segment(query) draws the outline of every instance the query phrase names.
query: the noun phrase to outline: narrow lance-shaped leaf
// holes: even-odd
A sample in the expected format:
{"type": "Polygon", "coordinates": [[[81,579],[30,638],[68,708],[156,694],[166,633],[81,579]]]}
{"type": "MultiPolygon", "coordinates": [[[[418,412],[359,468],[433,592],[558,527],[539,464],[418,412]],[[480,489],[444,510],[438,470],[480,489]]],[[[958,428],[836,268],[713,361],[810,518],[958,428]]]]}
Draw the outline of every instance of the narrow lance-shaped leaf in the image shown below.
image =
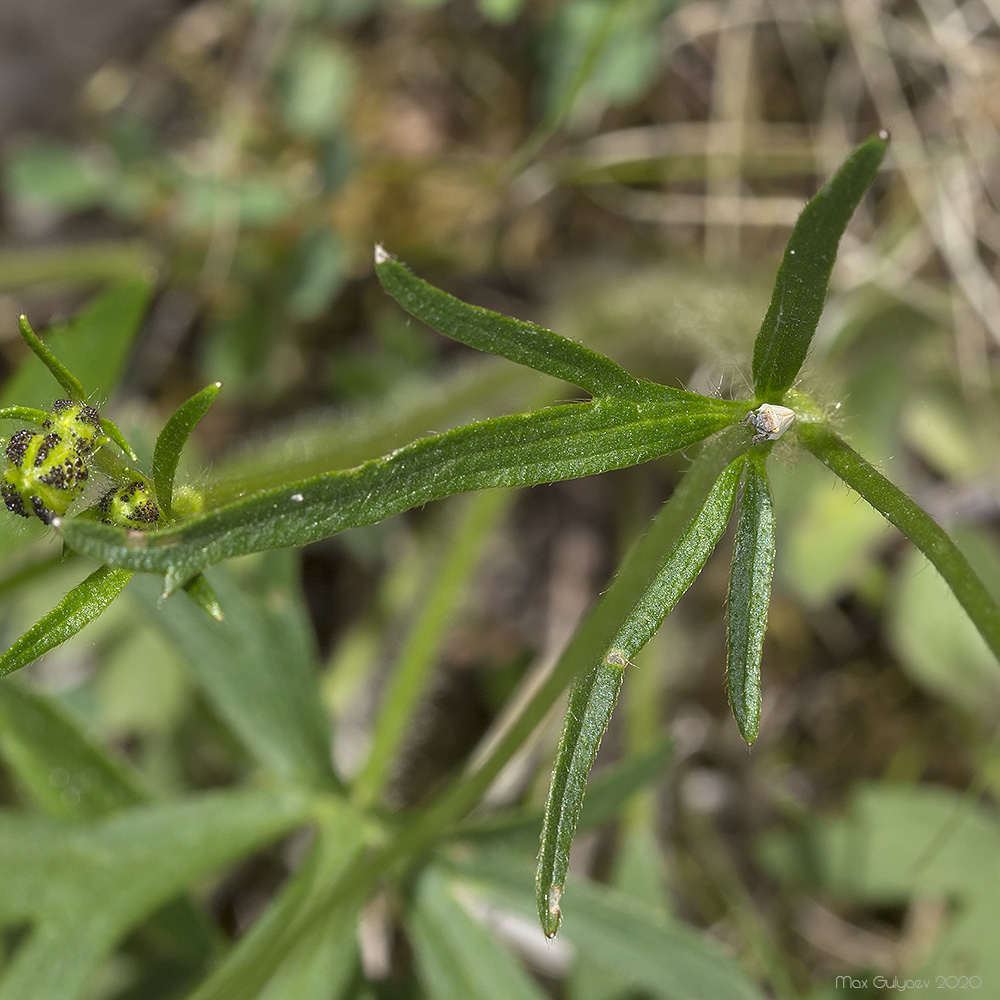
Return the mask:
{"type": "Polygon", "coordinates": [[[965,557],[948,534],[932,518],[901,490],[875,469],[824,424],[802,423],[798,431],[798,438],[814,455],[901,531],[923,552],[943,577],[995,656],[1000,660],[1000,608],[965,557]]]}
{"type": "MultiPolygon", "coordinates": [[[[184,402],[167,421],[157,438],[153,458],[153,481],[155,494],[161,515],[169,522],[174,518],[174,480],[180,456],[192,431],[214,402],[221,388],[221,383],[215,382],[206,387],[184,402]]],[[[219,602],[211,586],[203,574],[198,574],[183,586],[188,596],[211,617],[221,622],[224,616],[219,602]]]]}
{"type": "Polygon", "coordinates": [[[589,475],[642,462],[688,446],[743,418],[747,403],[712,399],[679,390],[664,390],[663,398],[639,404],[614,398],[564,405],[529,413],[492,419],[420,440],[385,456],[348,470],[327,473],[253,495],[160,530],[141,534],[77,518],[59,518],[53,523],[69,546],[110,565],[166,574],[169,593],[208,565],[238,555],[313,542],[347,528],[370,524],[442,497],[475,489],[530,485],[589,475]]]}
{"type": "Polygon", "coordinates": [[[186,583],[183,588],[185,593],[207,614],[216,621],[220,622],[224,621],[224,614],[220,603],[214,591],[203,573],[199,573],[186,583]]]}
{"type": "Polygon", "coordinates": [[[48,613],[12,644],[10,648],[0,656],[0,677],[32,662],[44,653],[64,642],[101,614],[121,592],[133,574],[129,571],[102,566],[75,587],[48,613]]]}
{"type": "MultiPolygon", "coordinates": [[[[69,324],[53,326],[47,331],[43,351],[59,354],[58,365],[72,374],[64,388],[73,399],[84,385],[96,398],[106,397],[118,382],[149,297],[150,287],[147,281],[130,279],[115,284],[89,303],[69,324]]],[[[20,366],[0,391],[0,404],[20,403],[47,404],[53,398],[48,375],[32,362],[20,366]]]]}
{"type": "Polygon", "coordinates": [[[539,919],[546,937],[555,936],[561,919],[560,899],[568,869],[570,850],[583,801],[587,777],[608,724],[629,659],[648,642],[702,568],[725,529],[731,513],[744,459],[742,455],[722,473],[700,510],[693,517],[666,556],[655,579],[628,616],[602,658],[587,672],[580,674],[572,686],[543,822],[536,886],[539,919]]]}
{"type": "Polygon", "coordinates": [[[594,396],[617,396],[627,398],[641,398],[650,389],[659,389],[655,384],[641,382],[608,358],[545,328],[471,305],[436,288],[413,275],[406,267],[378,245],[375,252],[376,272],[384,288],[406,311],[444,335],[482,351],[498,355],[584,388],[594,396]]]}
{"type": "Polygon", "coordinates": [[[101,418],[100,423],[101,429],[108,438],[117,445],[122,452],[129,457],[132,461],[136,461],[138,457],[136,453],[115,423],[106,418],[101,418]]]}
{"type": "Polygon", "coordinates": [[[38,338],[31,327],[26,315],[22,314],[18,318],[19,329],[23,339],[32,352],[42,361],[56,380],[74,402],[83,402],[85,398],[84,390],[80,382],[43,342],[38,338]]]}
{"type": "Polygon", "coordinates": [[[784,394],[792,385],[803,363],[820,318],[839,242],[850,218],[875,176],[889,140],[888,132],[883,130],[857,148],[834,175],[803,209],[789,238],[777,276],[770,304],[756,339],[752,367],[754,385],[758,398],[771,403],[780,403],[784,394]]]}
{"type": "Polygon", "coordinates": [[[723,472],[748,448],[745,428],[733,426],[717,435],[700,450],[669,501],[661,509],[638,544],[631,546],[613,581],[586,614],[552,670],[534,690],[517,715],[496,737],[485,740],[465,772],[432,801],[410,832],[413,842],[433,843],[440,828],[452,825],[470,812],[509,760],[514,756],[580,672],[580,665],[597,662],[611,646],[626,620],[659,574],[664,552],[671,551],[689,523],[694,519],[723,472]]]}
{"type": "Polygon", "coordinates": [[[158,436],[154,449],[152,472],[156,499],[163,517],[169,521],[173,519],[173,484],[180,455],[192,431],[214,402],[221,388],[221,383],[215,382],[206,387],[184,402],[168,420],[158,436]]]}
{"type": "Polygon", "coordinates": [[[728,632],[727,682],[730,705],[741,734],[748,744],[752,744],[758,735],[761,709],[761,662],[774,558],[774,523],[771,497],[764,467],[765,454],[756,452],[747,464],[747,474],[741,503],[727,600],[728,632]]]}

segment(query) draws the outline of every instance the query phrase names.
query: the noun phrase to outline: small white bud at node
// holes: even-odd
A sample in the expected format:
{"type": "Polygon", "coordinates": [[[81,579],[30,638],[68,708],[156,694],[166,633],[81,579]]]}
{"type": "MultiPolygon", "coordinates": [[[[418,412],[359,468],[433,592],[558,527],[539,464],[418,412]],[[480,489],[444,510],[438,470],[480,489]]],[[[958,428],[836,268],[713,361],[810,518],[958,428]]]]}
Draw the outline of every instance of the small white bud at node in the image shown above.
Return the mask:
{"type": "Polygon", "coordinates": [[[778,440],[791,425],[795,418],[795,412],[791,409],[781,405],[764,403],[755,410],[748,411],[742,423],[751,425],[755,431],[752,443],[757,444],[769,440],[778,440]]]}

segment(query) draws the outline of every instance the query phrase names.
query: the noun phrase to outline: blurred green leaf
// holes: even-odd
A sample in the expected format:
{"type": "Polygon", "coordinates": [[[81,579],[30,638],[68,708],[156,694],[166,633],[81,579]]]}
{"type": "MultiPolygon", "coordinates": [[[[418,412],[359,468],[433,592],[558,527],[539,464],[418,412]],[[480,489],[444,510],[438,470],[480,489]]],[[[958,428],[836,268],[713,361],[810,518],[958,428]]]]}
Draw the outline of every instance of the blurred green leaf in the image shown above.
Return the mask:
{"type": "Polygon", "coordinates": [[[293,283],[288,295],[287,306],[290,315],[295,319],[308,321],[316,318],[328,308],[347,280],[350,263],[350,251],[342,239],[328,228],[320,227],[306,233],[297,249],[291,271],[293,283]]]}
{"type": "Polygon", "coordinates": [[[31,929],[4,969],[0,984],[0,1000],[74,1000],[83,996],[101,961],[131,927],[189,886],[307,820],[313,809],[311,798],[298,793],[229,792],[192,797],[183,802],[135,808],[98,822],[74,825],[0,812],[0,854],[4,859],[4,891],[0,896],[0,925],[8,926],[31,922],[31,929]]]}
{"type": "Polygon", "coordinates": [[[303,33],[284,53],[284,66],[280,81],[282,116],[290,131],[305,138],[321,138],[332,134],[341,127],[343,117],[350,104],[356,71],[350,54],[346,49],[329,39],[313,33],[303,33]]]}
{"type": "MultiPolygon", "coordinates": [[[[640,98],[650,85],[663,58],[663,45],[661,39],[661,11],[656,10],[657,3],[621,5],[621,13],[614,30],[586,85],[587,90],[614,104],[624,104],[640,98]]],[[[658,6],[674,7],[676,2],[658,6]]],[[[603,5],[596,3],[598,10],[603,5]]]]}
{"type": "MultiPolygon", "coordinates": [[[[47,816],[61,820],[91,819],[109,815],[146,800],[147,794],[139,775],[126,761],[113,756],[85,732],[81,724],[53,699],[28,692],[12,681],[0,684],[0,747],[7,769],[16,777],[20,790],[47,816]]],[[[151,916],[149,924],[173,943],[182,955],[201,962],[217,948],[217,933],[202,911],[188,899],[178,898],[151,916]]]]}
{"type": "Polygon", "coordinates": [[[662,47],[657,43],[664,18],[677,6],[677,2],[629,3],[608,4],[599,0],[576,0],[556,7],[545,34],[542,55],[547,78],[545,119],[546,131],[551,132],[561,123],[570,118],[582,96],[598,101],[624,103],[637,98],[649,83],[658,66],[662,47]]]}
{"type": "Polygon", "coordinates": [[[14,289],[44,285],[73,285],[111,282],[129,277],[141,277],[155,272],[158,260],[155,248],[138,240],[103,240],[32,248],[24,247],[0,251],[0,289],[14,289]]]}
{"type": "Polygon", "coordinates": [[[868,505],[859,502],[856,494],[845,488],[832,488],[828,478],[818,466],[814,475],[809,466],[800,464],[793,467],[776,464],[769,472],[773,489],[779,535],[776,568],[784,581],[809,606],[820,607],[857,588],[872,565],[880,546],[893,531],[885,519],[868,505]]]}
{"type": "Polygon", "coordinates": [[[408,914],[407,923],[420,977],[428,996],[444,1000],[542,1000],[544,995],[515,959],[496,940],[495,934],[484,928],[459,900],[461,885],[436,867],[429,866],[420,874],[408,914]]]}
{"type": "Polygon", "coordinates": [[[928,786],[865,785],[857,788],[843,818],[816,817],[797,831],[767,835],[758,848],[764,864],[784,880],[852,903],[875,907],[898,906],[920,896],[951,901],[951,911],[935,940],[924,942],[921,949],[903,953],[908,960],[900,975],[979,975],[986,984],[1000,977],[1000,955],[995,947],[995,930],[1000,912],[995,890],[1000,871],[1000,831],[995,812],[956,791],[928,786]]]}
{"type": "Polygon", "coordinates": [[[160,605],[159,590],[152,579],[137,580],[135,598],[182,655],[216,711],[258,761],[288,785],[325,790],[336,785],[330,766],[330,738],[325,713],[319,700],[312,632],[292,575],[297,561],[293,552],[268,555],[255,587],[238,587],[228,572],[220,571],[212,578],[227,615],[223,622],[214,621],[192,602],[173,600],[160,605]]]}
{"type": "Polygon", "coordinates": [[[969,481],[981,473],[988,462],[972,424],[972,412],[960,395],[960,385],[957,381],[947,386],[930,387],[923,390],[917,397],[910,400],[903,414],[903,430],[907,442],[936,473],[953,482],[969,481]]]}
{"type": "MultiPolygon", "coordinates": [[[[708,936],[663,915],[661,910],[616,890],[582,878],[574,882],[575,905],[559,934],[578,951],[586,952],[589,961],[609,971],[622,986],[668,1000],[761,1000],[763,995],[735,960],[708,936]]],[[[523,889],[523,859],[506,851],[469,853],[453,861],[468,881],[467,895],[529,918],[531,914],[523,889]]]]}
{"type": "Polygon", "coordinates": [[[4,159],[4,185],[7,196],[16,201],[36,202],[53,211],[74,212],[93,207],[101,202],[105,193],[114,183],[114,173],[106,166],[73,145],[52,141],[45,141],[14,148],[4,159]]]}
{"type": "MultiPolygon", "coordinates": [[[[55,325],[42,337],[46,345],[87,389],[92,400],[100,401],[108,397],[119,382],[150,298],[151,288],[147,280],[129,279],[117,283],[93,300],[68,323],[55,325]]],[[[47,409],[59,392],[50,374],[33,358],[29,358],[4,385],[0,395],[0,405],[32,405],[47,409]]]]}
{"type": "Polygon", "coordinates": [[[525,0],[478,0],[479,8],[487,19],[499,24],[506,24],[512,22],[519,14],[523,8],[525,0]]]}
{"type": "MultiPolygon", "coordinates": [[[[996,659],[946,583],[918,551],[909,550],[897,572],[897,584],[888,624],[888,632],[893,648],[907,673],[916,683],[977,717],[992,718],[1000,707],[1000,676],[996,659]]],[[[979,532],[970,536],[967,550],[977,552],[979,565],[992,562],[992,583],[1000,582],[1000,553],[991,534],[979,532]]]]}
{"type": "Polygon", "coordinates": [[[123,761],[113,758],[88,735],[77,722],[52,700],[29,692],[12,682],[0,683],[0,746],[7,765],[28,797],[49,816],[61,819],[99,817],[144,800],[146,796],[137,773],[123,761]]]}
{"type": "Polygon", "coordinates": [[[297,202],[296,192],[284,177],[254,176],[231,182],[208,176],[190,177],[181,190],[178,208],[178,224],[186,228],[209,230],[220,215],[228,220],[232,216],[240,226],[250,229],[265,227],[279,222],[293,211],[297,202]]]}
{"type": "Polygon", "coordinates": [[[270,905],[215,970],[186,1000],[326,1000],[338,996],[357,967],[357,926],[359,899],[331,909],[320,908],[322,916],[288,940],[287,932],[299,914],[310,909],[357,858],[366,840],[366,820],[341,803],[329,802],[319,811],[316,837],[304,861],[270,905]]]}

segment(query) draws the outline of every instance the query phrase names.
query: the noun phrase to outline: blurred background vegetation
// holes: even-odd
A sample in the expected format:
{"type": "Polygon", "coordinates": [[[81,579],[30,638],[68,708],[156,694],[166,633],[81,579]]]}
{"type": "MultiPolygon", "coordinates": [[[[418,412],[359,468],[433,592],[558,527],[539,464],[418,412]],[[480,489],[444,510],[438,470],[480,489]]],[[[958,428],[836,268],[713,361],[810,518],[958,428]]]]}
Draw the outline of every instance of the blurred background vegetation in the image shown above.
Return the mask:
{"type": "MultiPolygon", "coordinates": [[[[223,396],[198,431],[203,463],[187,472],[195,481],[352,463],[463,421],[564,398],[569,390],[468,351],[406,320],[372,280],[371,252],[377,240],[428,279],[471,301],[537,321],[606,352],[638,374],[701,391],[748,395],[749,354],[785,238],[802,204],[854,144],[884,125],[894,134],[886,165],[846,237],[804,385],[840,413],[847,438],[957,534],[986,580],[999,588],[997,359],[1000,342],[1000,7],[992,0],[622,0],[409,0],[7,0],[0,9],[0,373],[6,378],[25,358],[15,319],[24,310],[38,329],[68,316],[109,283],[149,279],[155,294],[123,379],[105,405],[133,437],[149,440],[174,406],[209,381],[222,380],[223,396]]],[[[951,907],[981,908],[979,931],[998,915],[969,888],[995,853],[1000,672],[934,573],[880,518],[804,460],[775,469],[779,537],[760,740],[748,754],[726,709],[723,683],[725,558],[711,565],[627,678],[624,699],[597,767],[671,736],[669,763],[620,820],[580,840],[573,871],[642,885],[653,865],[677,914],[734,945],[764,935],[786,986],[831,996],[837,970],[897,971],[930,948],[972,948],[947,920],[951,907]],[[923,885],[931,857],[862,890],[813,871],[802,846],[838,836],[837,815],[867,795],[891,845],[942,822],[941,857],[955,852],[956,881],[923,885]],[[950,824],[973,812],[992,832],[991,850],[977,855],[950,824]],[[788,832],[808,820],[816,842],[788,832]]],[[[394,775],[393,805],[416,803],[457,768],[521,681],[549,662],[629,541],[671,490],[683,458],[514,496],[440,646],[437,680],[394,775]]],[[[275,580],[307,608],[343,769],[356,768],[386,672],[460,508],[450,502],[309,547],[294,566],[247,559],[232,570],[270,601],[275,580]]],[[[124,604],[30,670],[29,685],[57,695],[166,794],[239,782],[251,767],[184,670],[182,646],[124,604]]],[[[0,628],[8,644],[78,578],[41,528],[7,524],[0,628]]],[[[233,932],[245,928],[291,862],[277,849],[213,886],[211,904],[233,932]]],[[[494,798],[538,801],[551,761],[554,727],[494,798]]],[[[369,970],[373,982],[401,976],[391,960],[369,970]]],[[[15,781],[4,778],[0,795],[16,803],[15,781]]],[[[531,958],[554,981],[547,951],[531,958]]]]}

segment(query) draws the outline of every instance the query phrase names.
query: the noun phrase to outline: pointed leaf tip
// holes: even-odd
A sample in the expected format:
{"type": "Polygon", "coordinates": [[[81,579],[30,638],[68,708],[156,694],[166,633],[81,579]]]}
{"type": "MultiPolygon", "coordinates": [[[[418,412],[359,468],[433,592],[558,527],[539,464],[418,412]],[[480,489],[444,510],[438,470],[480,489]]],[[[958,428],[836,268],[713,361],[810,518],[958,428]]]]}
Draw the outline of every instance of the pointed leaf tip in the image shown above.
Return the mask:
{"type": "Polygon", "coordinates": [[[374,263],[377,265],[385,263],[390,260],[390,255],[381,244],[376,244],[374,248],[374,263]]]}
{"type": "Polygon", "coordinates": [[[546,895],[547,907],[542,917],[542,928],[546,938],[553,939],[557,934],[561,921],[561,915],[560,900],[562,891],[559,886],[551,885],[546,895]]]}

